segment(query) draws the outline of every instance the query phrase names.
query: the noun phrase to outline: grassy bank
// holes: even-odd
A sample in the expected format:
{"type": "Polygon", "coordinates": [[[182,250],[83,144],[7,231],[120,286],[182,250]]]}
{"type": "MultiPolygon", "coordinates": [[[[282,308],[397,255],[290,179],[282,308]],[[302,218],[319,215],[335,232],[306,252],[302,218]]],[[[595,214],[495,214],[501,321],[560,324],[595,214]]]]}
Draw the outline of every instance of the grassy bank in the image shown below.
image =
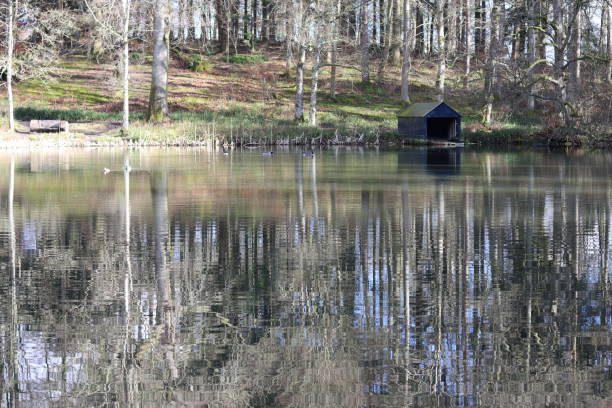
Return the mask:
{"type": "MultiPolygon", "coordinates": [[[[203,144],[212,142],[241,144],[346,143],[403,143],[396,133],[396,113],[402,106],[398,87],[399,67],[390,67],[382,85],[362,85],[357,71],[344,68],[338,69],[338,95],[334,101],[329,96],[329,69],[322,70],[319,88],[318,127],[292,121],[295,87],[292,76],[286,74],[280,50],[270,49],[256,58],[234,58],[227,62],[221,57],[208,57],[203,67],[204,72],[193,72],[174,58],[170,68],[169,91],[170,119],[162,125],[150,125],[142,120],[147,103],[150,77],[149,65],[136,63],[131,66],[131,129],[127,135],[120,134],[121,104],[119,83],[110,64],[94,64],[79,56],[69,58],[62,63],[60,75],[48,82],[33,80],[19,82],[15,88],[16,116],[20,122],[17,135],[3,135],[2,140],[45,142],[43,136],[24,133],[27,129],[26,122],[31,119],[61,119],[71,121],[71,134],[49,136],[50,140],[60,140],[66,144],[203,144]]],[[[534,136],[543,131],[538,124],[538,113],[527,115],[506,113],[514,110],[503,104],[497,107],[493,124],[489,129],[479,125],[483,102],[476,91],[481,86],[477,75],[468,89],[464,88],[459,69],[455,72],[451,67],[449,83],[450,92],[446,101],[463,115],[464,136],[468,142],[487,144],[542,141],[534,136]]],[[[435,100],[435,67],[433,63],[416,60],[413,66],[411,93],[414,101],[435,100]]],[[[310,79],[306,77],[306,91],[308,96],[310,79]]]]}

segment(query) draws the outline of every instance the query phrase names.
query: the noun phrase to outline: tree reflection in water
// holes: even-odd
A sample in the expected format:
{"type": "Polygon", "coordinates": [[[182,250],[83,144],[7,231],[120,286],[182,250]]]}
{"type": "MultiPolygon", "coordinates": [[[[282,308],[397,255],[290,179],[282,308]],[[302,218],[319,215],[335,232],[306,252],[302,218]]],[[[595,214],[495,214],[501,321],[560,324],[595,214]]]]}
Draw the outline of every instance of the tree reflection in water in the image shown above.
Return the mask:
{"type": "Polygon", "coordinates": [[[0,199],[3,214],[0,234],[3,280],[0,287],[2,377],[2,406],[285,406],[289,407],[470,406],[605,406],[610,404],[610,278],[612,197],[610,153],[570,154],[510,152],[322,152],[305,161],[299,152],[279,153],[274,160],[264,160],[256,153],[236,153],[230,157],[197,151],[137,152],[73,152],[0,156],[0,180],[7,189],[0,199]],[[111,164],[124,169],[101,177],[99,169],[111,164]],[[441,157],[453,159],[451,164],[431,163],[441,157]],[[142,170],[130,172],[129,162],[142,170]]]}

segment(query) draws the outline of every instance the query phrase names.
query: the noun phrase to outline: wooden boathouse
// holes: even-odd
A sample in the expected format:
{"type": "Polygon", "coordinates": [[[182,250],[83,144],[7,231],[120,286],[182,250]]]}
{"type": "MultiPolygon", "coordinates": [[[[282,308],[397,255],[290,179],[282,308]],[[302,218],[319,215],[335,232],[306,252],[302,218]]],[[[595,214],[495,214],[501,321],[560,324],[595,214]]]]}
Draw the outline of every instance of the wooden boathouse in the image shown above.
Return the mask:
{"type": "Polygon", "coordinates": [[[461,115],[444,102],[426,102],[424,103],[414,103],[402,111],[398,115],[398,130],[401,135],[410,138],[433,142],[461,142],[461,115]]]}

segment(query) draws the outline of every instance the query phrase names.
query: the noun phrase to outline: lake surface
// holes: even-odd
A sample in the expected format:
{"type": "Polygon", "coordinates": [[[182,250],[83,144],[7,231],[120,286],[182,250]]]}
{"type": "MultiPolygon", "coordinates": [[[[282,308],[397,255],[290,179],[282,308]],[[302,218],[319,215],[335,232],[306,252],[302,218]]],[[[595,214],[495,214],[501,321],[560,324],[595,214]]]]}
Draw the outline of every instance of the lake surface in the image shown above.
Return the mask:
{"type": "Polygon", "coordinates": [[[28,153],[0,152],[0,346],[3,407],[247,407],[609,407],[612,403],[611,293],[612,257],[612,153],[497,152],[447,149],[390,151],[336,150],[317,152],[316,159],[302,157],[301,151],[280,151],[272,157],[263,157],[260,151],[237,151],[228,156],[199,150],[151,150],[136,151],[92,150],[28,153]],[[126,159],[133,171],[122,171],[126,159]]]}

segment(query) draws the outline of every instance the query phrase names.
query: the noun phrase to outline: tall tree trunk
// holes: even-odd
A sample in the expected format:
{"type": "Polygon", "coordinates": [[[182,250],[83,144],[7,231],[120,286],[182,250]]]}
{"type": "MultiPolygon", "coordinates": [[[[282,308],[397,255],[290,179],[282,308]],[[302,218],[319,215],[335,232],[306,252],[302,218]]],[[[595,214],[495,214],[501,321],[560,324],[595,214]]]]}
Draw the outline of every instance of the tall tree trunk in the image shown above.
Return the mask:
{"type": "Polygon", "coordinates": [[[475,53],[476,57],[484,56],[484,47],[486,34],[485,31],[485,20],[486,0],[475,0],[476,7],[475,10],[475,24],[476,28],[475,37],[475,53]]]}
{"type": "Polygon", "coordinates": [[[230,43],[230,23],[229,14],[227,9],[225,5],[225,0],[216,0],[215,5],[215,15],[218,34],[219,48],[227,57],[229,57],[230,43]]]}
{"type": "Polygon", "coordinates": [[[262,41],[266,42],[270,41],[270,28],[271,8],[271,4],[270,0],[262,0],[262,16],[261,35],[262,41]]]}
{"type": "Polygon", "coordinates": [[[536,22],[536,9],[535,4],[536,0],[528,0],[528,19],[529,17],[528,26],[528,66],[529,64],[528,81],[529,85],[528,90],[528,109],[532,112],[535,108],[535,103],[534,88],[532,84],[534,76],[534,69],[533,65],[536,60],[536,32],[535,28],[536,22]]]}
{"type": "Polygon", "coordinates": [[[330,94],[331,99],[334,100],[336,99],[337,78],[337,63],[338,51],[337,46],[338,38],[340,34],[339,30],[340,26],[338,19],[341,15],[342,0],[337,0],[336,6],[334,10],[335,15],[334,16],[332,30],[332,38],[333,36],[331,47],[331,63],[330,94]]]}
{"type": "Polygon", "coordinates": [[[608,0],[607,11],[607,27],[608,31],[607,38],[607,54],[608,58],[607,67],[607,78],[608,82],[612,83],[612,2],[608,0]]]}
{"type": "Polygon", "coordinates": [[[467,88],[469,87],[469,79],[471,72],[471,63],[474,50],[474,0],[466,0],[466,17],[465,22],[466,26],[465,31],[465,41],[466,45],[465,58],[465,72],[464,87],[467,88]]]}
{"type": "MultiPolygon", "coordinates": [[[[545,17],[548,13],[548,3],[544,0],[537,0],[537,8],[536,12],[537,16],[537,23],[539,28],[546,26],[546,17],[545,17]]],[[[545,30],[541,29],[538,29],[536,34],[537,52],[537,58],[543,60],[547,58],[546,52],[545,39],[545,30]]]]}
{"type": "Polygon", "coordinates": [[[392,38],[391,45],[392,43],[391,54],[391,64],[395,66],[400,65],[401,55],[401,28],[402,24],[401,7],[401,0],[389,0],[392,4],[392,38]]]}
{"type": "Polygon", "coordinates": [[[411,21],[411,0],[403,0],[403,57],[401,77],[401,98],[404,103],[410,103],[409,86],[409,76],[411,65],[411,59],[412,43],[410,33],[412,32],[411,21]]]}
{"type": "Polygon", "coordinates": [[[9,128],[12,132],[15,128],[14,119],[14,106],[12,85],[13,73],[13,60],[14,38],[14,0],[8,0],[7,25],[7,53],[6,80],[7,88],[8,110],[7,114],[9,123],[9,128]]]}
{"type": "Polygon", "coordinates": [[[169,53],[169,7],[168,0],[156,0],[155,7],[153,39],[153,57],[151,87],[147,119],[152,122],[160,122],[166,119],[168,115],[167,92],[169,53]]]}
{"type": "Polygon", "coordinates": [[[458,7],[457,0],[448,0],[447,11],[447,27],[448,47],[447,54],[452,57],[456,54],[458,36],[457,29],[457,11],[458,7]]]}
{"type": "Polygon", "coordinates": [[[357,16],[358,8],[353,4],[347,7],[347,15],[348,13],[347,22],[347,33],[349,40],[352,39],[356,41],[358,36],[357,33],[357,16]]]}
{"type": "Polygon", "coordinates": [[[122,36],[122,44],[123,48],[122,53],[123,75],[122,81],[123,83],[123,110],[122,131],[127,132],[129,125],[129,30],[130,18],[131,0],[122,0],[123,19],[122,36]]]}
{"type": "Polygon", "coordinates": [[[434,30],[438,30],[435,28],[434,13],[430,11],[429,14],[429,29],[428,46],[428,50],[427,54],[431,56],[434,52],[434,30]]]}
{"type": "Polygon", "coordinates": [[[492,0],[484,0],[484,18],[485,16],[484,27],[485,31],[484,36],[484,50],[485,58],[490,52],[493,32],[492,19],[492,0]]]}
{"type": "Polygon", "coordinates": [[[424,54],[424,25],[423,27],[424,22],[423,13],[419,4],[416,2],[414,6],[415,12],[416,25],[415,30],[415,37],[416,45],[414,51],[416,55],[421,56],[424,54]]]}
{"type": "Polygon", "coordinates": [[[249,0],[244,0],[243,5],[243,15],[242,13],[243,19],[243,39],[247,41],[249,40],[249,32],[250,34],[248,23],[250,19],[249,8],[248,3],[249,5],[249,0]]]}
{"type": "Polygon", "coordinates": [[[304,68],[306,57],[306,48],[301,43],[299,46],[299,57],[297,65],[296,97],[295,104],[295,112],[294,119],[303,123],[304,119],[304,68]]]}
{"type": "Polygon", "coordinates": [[[382,39],[384,43],[383,54],[379,62],[379,67],[377,75],[377,84],[382,85],[384,78],[384,73],[387,63],[389,59],[392,35],[392,31],[389,26],[392,6],[391,1],[387,1],[382,4],[384,8],[380,10],[381,14],[381,31],[386,35],[382,39]]]}
{"type": "MultiPolygon", "coordinates": [[[[496,70],[496,61],[498,49],[499,39],[496,34],[498,30],[491,30],[491,34],[489,47],[486,55],[484,88],[486,103],[483,114],[483,123],[487,125],[491,124],[493,105],[495,96],[494,89],[496,70]]],[[[490,21],[490,27],[499,24],[499,18],[498,14],[499,10],[498,3],[503,0],[493,0],[494,2],[489,9],[487,17],[490,21]]]]}
{"type": "Polygon", "coordinates": [[[252,26],[251,47],[251,51],[255,51],[257,36],[257,11],[258,5],[257,0],[253,0],[252,5],[252,26]]]}
{"type": "Polygon", "coordinates": [[[377,17],[377,4],[378,0],[373,0],[372,2],[371,0],[372,8],[372,34],[371,39],[374,44],[377,44],[377,40],[378,30],[377,26],[378,22],[377,17]]]}
{"type": "Polygon", "coordinates": [[[444,11],[446,0],[438,0],[436,10],[436,11],[438,42],[439,59],[436,85],[437,83],[438,97],[438,101],[443,101],[445,96],[446,59],[446,47],[445,24],[444,11]]]}
{"type": "Polygon", "coordinates": [[[554,74],[556,99],[561,118],[566,126],[570,126],[570,117],[567,108],[567,87],[564,69],[566,45],[565,44],[565,35],[564,12],[562,0],[553,0],[552,4],[553,10],[553,24],[556,28],[554,31],[553,41],[554,51],[554,74]]]}
{"type": "Polygon", "coordinates": [[[582,38],[581,15],[581,7],[580,7],[575,17],[573,27],[571,31],[572,36],[571,40],[569,63],[569,79],[568,88],[570,100],[574,100],[577,96],[580,84],[581,68],[581,44],[582,38]]]}
{"type": "Polygon", "coordinates": [[[322,48],[321,42],[317,38],[317,45],[315,50],[314,61],[312,69],[311,88],[310,108],[309,119],[309,124],[312,126],[317,126],[317,97],[319,76],[322,48]]]}
{"type": "Polygon", "coordinates": [[[369,47],[370,43],[369,30],[369,23],[367,6],[369,3],[364,0],[361,1],[360,22],[361,31],[360,34],[361,66],[361,78],[363,83],[370,83],[369,62],[369,47]]]}

